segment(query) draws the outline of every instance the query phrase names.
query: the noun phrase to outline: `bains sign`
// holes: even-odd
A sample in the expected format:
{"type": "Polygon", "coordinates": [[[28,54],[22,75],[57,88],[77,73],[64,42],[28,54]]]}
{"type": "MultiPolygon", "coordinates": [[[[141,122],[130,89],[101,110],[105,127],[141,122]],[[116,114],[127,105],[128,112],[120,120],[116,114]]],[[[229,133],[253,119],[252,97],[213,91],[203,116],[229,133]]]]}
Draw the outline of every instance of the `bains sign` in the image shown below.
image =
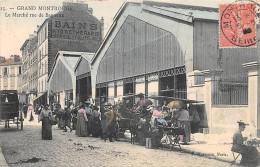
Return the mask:
{"type": "Polygon", "coordinates": [[[96,23],[92,21],[90,22],[69,21],[55,20],[53,20],[52,23],[52,38],[66,39],[73,40],[83,40],[100,41],[101,36],[100,23],[96,23]]]}

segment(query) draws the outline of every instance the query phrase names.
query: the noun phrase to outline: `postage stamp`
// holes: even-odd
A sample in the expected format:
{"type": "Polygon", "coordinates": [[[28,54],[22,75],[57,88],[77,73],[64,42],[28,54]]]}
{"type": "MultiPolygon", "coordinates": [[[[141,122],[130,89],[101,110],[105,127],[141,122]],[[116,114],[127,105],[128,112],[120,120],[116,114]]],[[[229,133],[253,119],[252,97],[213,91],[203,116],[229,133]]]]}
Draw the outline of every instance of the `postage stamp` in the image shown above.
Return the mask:
{"type": "Polygon", "coordinates": [[[220,39],[219,40],[220,48],[229,48],[250,47],[256,47],[257,40],[256,37],[256,25],[255,8],[255,4],[253,3],[247,3],[243,4],[223,4],[219,6],[219,35],[220,39]]]}

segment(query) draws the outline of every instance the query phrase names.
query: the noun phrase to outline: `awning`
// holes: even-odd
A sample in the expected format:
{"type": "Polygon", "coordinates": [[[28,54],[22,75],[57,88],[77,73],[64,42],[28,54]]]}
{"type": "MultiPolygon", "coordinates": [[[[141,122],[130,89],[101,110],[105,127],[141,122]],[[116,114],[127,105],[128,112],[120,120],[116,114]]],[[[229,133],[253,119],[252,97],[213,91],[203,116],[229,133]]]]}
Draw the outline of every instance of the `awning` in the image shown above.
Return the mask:
{"type": "Polygon", "coordinates": [[[38,96],[33,99],[32,98],[32,102],[33,102],[39,98],[44,95],[44,93],[40,93],[38,96]]]}

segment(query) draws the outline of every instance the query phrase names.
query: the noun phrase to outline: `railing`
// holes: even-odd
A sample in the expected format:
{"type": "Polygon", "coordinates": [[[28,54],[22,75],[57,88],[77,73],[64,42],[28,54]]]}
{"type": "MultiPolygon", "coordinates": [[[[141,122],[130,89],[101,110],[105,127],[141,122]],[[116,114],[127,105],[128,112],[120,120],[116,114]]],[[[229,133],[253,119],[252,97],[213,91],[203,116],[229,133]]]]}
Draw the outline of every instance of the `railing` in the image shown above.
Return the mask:
{"type": "Polygon", "coordinates": [[[213,89],[212,100],[212,104],[215,105],[247,105],[248,103],[248,77],[244,75],[242,76],[222,77],[218,84],[217,83],[213,89]]]}
{"type": "Polygon", "coordinates": [[[175,97],[177,98],[181,98],[186,99],[187,97],[187,90],[185,89],[177,89],[175,93],[175,97]]]}
{"type": "Polygon", "coordinates": [[[205,76],[203,75],[195,75],[194,78],[194,85],[200,85],[205,84],[205,76]]]}

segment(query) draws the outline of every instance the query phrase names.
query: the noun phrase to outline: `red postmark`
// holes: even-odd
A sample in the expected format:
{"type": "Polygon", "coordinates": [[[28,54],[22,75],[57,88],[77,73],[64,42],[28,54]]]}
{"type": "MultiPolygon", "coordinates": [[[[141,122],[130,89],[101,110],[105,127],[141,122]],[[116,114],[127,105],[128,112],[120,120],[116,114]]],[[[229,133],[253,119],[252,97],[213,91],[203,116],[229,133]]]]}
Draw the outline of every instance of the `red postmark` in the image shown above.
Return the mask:
{"type": "Polygon", "coordinates": [[[237,4],[221,5],[219,6],[220,22],[219,21],[220,48],[225,48],[229,47],[233,48],[240,47],[256,47],[256,29],[255,8],[255,4],[251,3],[247,4],[237,4]]]}

